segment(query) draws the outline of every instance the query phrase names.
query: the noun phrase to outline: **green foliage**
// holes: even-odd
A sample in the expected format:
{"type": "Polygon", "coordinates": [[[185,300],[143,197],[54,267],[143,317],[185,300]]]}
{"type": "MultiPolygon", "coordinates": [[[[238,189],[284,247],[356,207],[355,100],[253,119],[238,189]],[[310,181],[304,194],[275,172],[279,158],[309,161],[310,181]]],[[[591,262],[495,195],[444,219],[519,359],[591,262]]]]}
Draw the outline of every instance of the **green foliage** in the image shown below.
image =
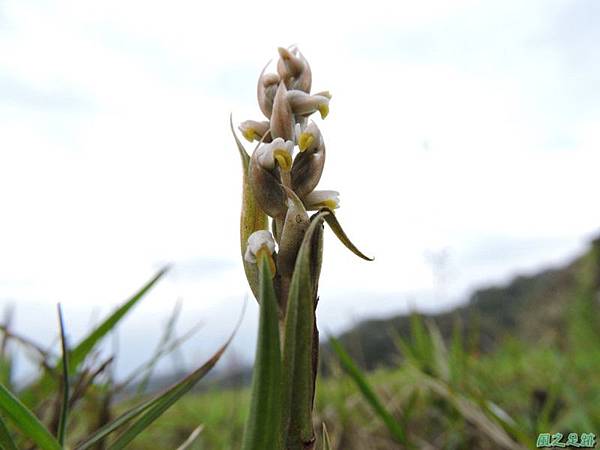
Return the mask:
{"type": "Polygon", "coordinates": [[[24,405],[9,391],[2,385],[0,385],[0,408],[5,415],[11,419],[16,427],[29,439],[34,442],[43,450],[61,450],[61,446],[48,430],[25,405],[24,405]]]}
{"type": "Polygon", "coordinates": [[[260,314],[255,365],[253,375],[251,404],[244,439],[243,450],[259,450],[267,448],[276,450],[281,448],[283,438],[281,418],[282,412],[282,371],[277,302],[267,255],[263,253],[259,261],[259,284],[260,314]]]}

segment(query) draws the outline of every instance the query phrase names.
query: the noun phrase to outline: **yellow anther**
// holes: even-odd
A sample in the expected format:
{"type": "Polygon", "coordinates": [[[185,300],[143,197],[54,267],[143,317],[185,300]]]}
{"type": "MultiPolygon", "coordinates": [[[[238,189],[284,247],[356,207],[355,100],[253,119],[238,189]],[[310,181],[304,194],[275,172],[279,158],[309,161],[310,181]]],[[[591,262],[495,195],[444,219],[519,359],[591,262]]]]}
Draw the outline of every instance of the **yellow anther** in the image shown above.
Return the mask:
{"type": "Polygon", "coordinates": [[[258,135],[254,129],[252,128],[247,128],[242,133],[245,139],[246,138],[249,142],[253,142],[256,138],[258,141],[258,135]]]}
{"type": "Polygon", "coordinates": [[[292,158],[289,152],[285,149],[277,149],[273,151],[273,155],[275,159],[278,163],[282,170],[287,171],[291,170],[292,162],[292,158]]]}
{"type": "Polygon", "coordinates": [[[298,141],[299,150],[302,152],[309,148],[313,143],[314,142],[314,138],[313,134],[304,132],[300,134],[298,141]]]}

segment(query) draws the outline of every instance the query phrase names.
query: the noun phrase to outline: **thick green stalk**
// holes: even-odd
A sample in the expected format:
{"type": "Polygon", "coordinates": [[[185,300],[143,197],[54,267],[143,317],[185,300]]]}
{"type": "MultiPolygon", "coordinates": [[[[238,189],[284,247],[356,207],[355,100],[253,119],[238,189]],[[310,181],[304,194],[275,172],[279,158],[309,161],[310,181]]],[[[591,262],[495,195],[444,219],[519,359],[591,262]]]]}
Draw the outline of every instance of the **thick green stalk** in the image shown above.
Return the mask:
{"type": "Polygon", "coordinates": [[[312,413],[315,384],[315,373],[317,362],[317,355],[315,351],[314,339],[318,339],[315,326],[315,299],[313,287],[311,268],[311,251],[313,234],[321,227],[323,218],[330,212],[320,212],[312,221],[303,239],[298,255],[290,287],[285,326],[285,339],[283,361],[283,379],[284,383],[282,425],[287,432],[286,446],[287,450],[306,450],[313,449],[315,444],[315,437],[312,422],[312,413]]]}

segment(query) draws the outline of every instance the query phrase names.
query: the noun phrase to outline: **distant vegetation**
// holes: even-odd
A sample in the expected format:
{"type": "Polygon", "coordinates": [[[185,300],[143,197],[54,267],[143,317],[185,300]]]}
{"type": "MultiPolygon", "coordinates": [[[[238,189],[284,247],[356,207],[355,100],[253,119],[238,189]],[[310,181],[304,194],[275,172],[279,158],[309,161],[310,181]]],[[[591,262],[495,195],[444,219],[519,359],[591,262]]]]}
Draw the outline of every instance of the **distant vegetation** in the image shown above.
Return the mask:
{"type": "MultiPolygon", "coordinates": [[[[564,267],[547,270],[531,276],[519,276],[504,286],[485,287],[474,292],[465,305],[448,312],[421,316],[426,320],[436,325],[447,343],[458,328],[472,351],[488,353],[495,350],[508,339],[518,340],[527,345],[554,345],[558,348],[566,343],[570,326],[581,312],[581,290],[584,277],[593,277],[593,261],[594,255],[592,250],[564,267]]],[[[394,366],[400,353],[393,336],[409,337],[411,318],[407,315],[400,315],[395,317],[381,320],[367,320],[340,336],[340,340],[363,368],[372,369],[381,366],[394,366]]]]}

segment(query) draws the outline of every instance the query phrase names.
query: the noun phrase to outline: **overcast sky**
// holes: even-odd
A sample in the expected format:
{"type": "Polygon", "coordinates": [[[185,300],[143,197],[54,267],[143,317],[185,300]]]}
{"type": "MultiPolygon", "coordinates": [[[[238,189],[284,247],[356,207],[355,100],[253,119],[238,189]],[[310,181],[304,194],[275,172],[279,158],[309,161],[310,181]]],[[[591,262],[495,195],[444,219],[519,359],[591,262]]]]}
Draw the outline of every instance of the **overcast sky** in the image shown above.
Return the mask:
{"type": "MultiPolygon", "coordinates": [[[[184,301],[183,329],[200,319],[207,324],[187,350],[191,364],[217,347],[234,325],[247,292],[239,257],[238,236],[241,178],[239,158],[227,125],[230,112],[236,121],[262,118],[255,99],[256,79],[265,62],[276,55],[276,47],[297,43],[312,65],[314,89],[332,91],[331,113],[324,122],[317,119],[328,148],[328,162],[319,188],[340,190],[342,206],[337,216],[361,250],[377,258],[372,264],[357,259],[332,238],[327,237],[319,311],[322,328],[337,331],[362,318],[407,310],[411,305],[430,310],[453,306],[476,286],[563,262],[576,255],[599,229],[598,174],[600,163],[600,55],[600,3],[594,0],[361,2],[359,6],[329,2],[251,2],[205,3],[194,1],[46,1],[0,0],[0,306],[15,302],[17,329],[42,341],[55,334],[54,303],[63,302],[72,341],[79,337],[94,315],[106,313],[144,283],[163,263],[174,263],[173,271],[124,324],[120,333],[123,371],[147,354],[176,298],[184,301]]],[[[254,340],[256,305],[251,301],[234,351],[247,359],[254,340]]]]}

